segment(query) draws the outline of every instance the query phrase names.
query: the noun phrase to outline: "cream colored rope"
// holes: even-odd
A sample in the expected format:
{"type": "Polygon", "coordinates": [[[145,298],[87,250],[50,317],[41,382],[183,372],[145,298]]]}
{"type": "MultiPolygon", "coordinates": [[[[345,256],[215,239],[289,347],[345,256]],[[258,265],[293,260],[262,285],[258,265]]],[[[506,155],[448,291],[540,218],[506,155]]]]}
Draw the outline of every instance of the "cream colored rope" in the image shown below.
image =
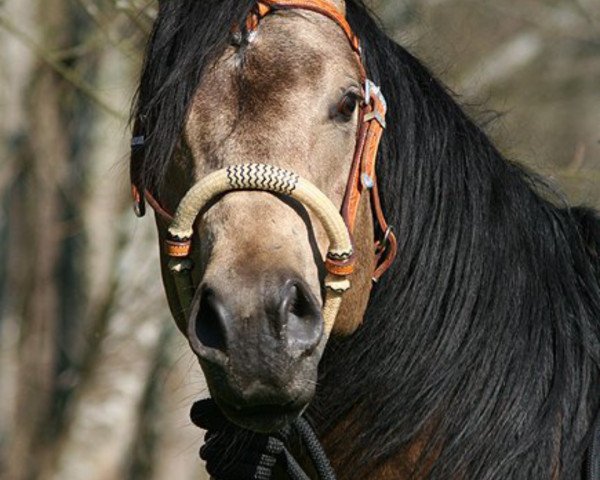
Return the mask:
{"type": "Polygon", "coordinates": [[[335,323],[335,321],[342,301],[343,293],[350,288],[350,281],[328,273],[324,283],[326,288],[323,312],[324,329],[328,337],[335,323]]]}
{"type": "MultiPolygon", "coordinates": [[[[226,192],[238,190],[253,190],[268,191],[288,195],[296,199],[312,211],[322,224],[329,238],[328,257],[338,260],[348,259],[353,253],[350,235],[342,217],[328,197],[310,182],[289,171],[274,166],[263,164],[245,164],[230,166],[209,174],[193,186],[179,204],[173,221],[168,231],[174,238],[187,239],[192,236],[194,223],[200,211],[215,197],[226,192]]],[[[342,294],[351,286],[347,279],[329,273],[324,281],[327,289],[323,314],[326,332],[330,332],[341,303],[342,294]]]]}
{"type": "Polygon", "coordinates": [[[262,164],[247,164],[231,166],[214,172],[206,176],[190,189],[179,205],[169,231],[171,235],[179,239],[188,238],[192,236],[194,222],[200,210],[214,197],[226,192],[236,190],[254,190],[269,191],[288,195],[294,198],[312,210],[322,223],[331,242],[328,253],[333,259],[347,259],[352,253],[352,245],[349,233],[343,220],[337,209],[325,194],[310,182],[289,171],[274,166],[262,164]]]}

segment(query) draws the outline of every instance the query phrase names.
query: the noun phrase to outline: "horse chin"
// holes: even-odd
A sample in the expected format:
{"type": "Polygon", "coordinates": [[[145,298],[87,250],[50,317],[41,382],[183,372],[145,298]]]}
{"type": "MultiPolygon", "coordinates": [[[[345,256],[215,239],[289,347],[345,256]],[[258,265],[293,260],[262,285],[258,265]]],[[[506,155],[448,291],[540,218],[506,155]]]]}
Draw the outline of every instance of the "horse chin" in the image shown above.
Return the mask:
{"type": "Polygon", "coordinates": [[[209,362],[205,358],[199,360],[211,396],[224,415],[234,424],[244,429],[262,433],[272,433],[292,424],[305,410],[315,396],[318,373],[318,366],[325,340],[322,340],[312,355],[294,359],[285,355],[269,362],[267,366],[248,360],[248,356],[241,355],[242,348],[233,348],[227,361],[217,361],[209,362]]]}
{"type": "Polygon", "coordinates": [[[288,426],[298,418],[304,411],[308,405],[308,402],[291,402],[285,405],[267,404],[263,405],[241,406],[229,404],[215,398],[218,405],[231,422],[244,429],[266,434],[273,433],[288,426]]]}

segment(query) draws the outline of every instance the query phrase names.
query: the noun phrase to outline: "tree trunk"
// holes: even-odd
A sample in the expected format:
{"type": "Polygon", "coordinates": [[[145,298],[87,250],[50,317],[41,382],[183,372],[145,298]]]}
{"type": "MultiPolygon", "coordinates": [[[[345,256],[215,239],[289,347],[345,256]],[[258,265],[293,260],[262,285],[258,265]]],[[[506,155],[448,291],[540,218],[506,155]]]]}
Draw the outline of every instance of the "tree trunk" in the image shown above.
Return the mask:
{"type": "MultiPolygon", "coordinates": [[[[15,224],[13,228],[7,229],[12,216],[24,217],[23,209],[12,208],[13,215],[9,215],[8,200],[21,173],[21,163],[25,136],[28,126],[24,109],[27,87],[30,83],[34,64],[34,58],[30,51],[11,35],[0,30],[0,64],[14,67],[2,70],[2,79],[5,83],[5,88],[0,89],[0,109],[3,113],[0,117],[0,204],[4,208],[0,208],[0,256],[0,438],[11,438],[15,425],[17,401],[16,396],[18,381],[19,336],[21,316],[19,310],[23,289],[19,289],[18,285],[25,287],[24,268],[18,268],[18,263],[23,260],[23,252],[16,250],[12,255],[12,249],[21,244],[24,235],[15,224]]],[[[5,14],[29,31],[33,30],[32,0],[7,0],[3,7],[5,14]]],[[[0,442],[0,477],[4,477],[7,468],[8,448],[5,442],[0,442]]]]}
{"type": "MultiPolygon", "coordinates": [[[[35,472],[35,462],[30,461],[32,455],[39,455],[49,432],[45,422],[49,418],[56,377],[57,346],[56,338],[59,313],[57,264],[61,253],[62,230],[61,225],[62,205],[61,194],[70,151],[62,107],[64,96],[64,81],[44,65],[38,65],[31,80],[26,108],[29,134],[25,144],[26,152],[24,156],[26,163],[23,181],[11,197],[11,214],[18,234],[14,235],[9,250],[13,256],[9,264],[8,278],[14,279],[14,286],[22,296],[22,303],[19,307],[22,317],[17,355],[18,361],[15,417],[20,422],[12,431],[13,440],[8,457],[8,478],[15,480],[30,478],[35,472]]],[[[40,36],[49,49],[59,48],[65,41],[66,15],[64,0],[39,0],[36,5],[38,25],[41,31],[40,36]]]]}

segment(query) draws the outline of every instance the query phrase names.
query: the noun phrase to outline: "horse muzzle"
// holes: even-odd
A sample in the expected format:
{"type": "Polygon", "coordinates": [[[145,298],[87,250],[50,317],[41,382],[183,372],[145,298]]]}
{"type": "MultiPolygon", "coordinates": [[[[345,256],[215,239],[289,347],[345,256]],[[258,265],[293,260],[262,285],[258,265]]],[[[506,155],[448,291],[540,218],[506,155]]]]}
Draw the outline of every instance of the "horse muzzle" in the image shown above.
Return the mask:
{"type": "Polygon", "coordinates": [[[192,304],[187,336],[191,347],[201,362],[211,394],[227,416],[236,424],[257,431],[277,430],[297,417],[312,399],[317,378],[318,363],[325,345],[324,326],[319,302],[300,278],[287,278],[281,275],[267,276],[267,281],[254,283],[245,290],[254,299],[261,293],[260,299],[249,306],[244,296],[237,295],[227,286],[204,283],[200,286],[192,304]]]}

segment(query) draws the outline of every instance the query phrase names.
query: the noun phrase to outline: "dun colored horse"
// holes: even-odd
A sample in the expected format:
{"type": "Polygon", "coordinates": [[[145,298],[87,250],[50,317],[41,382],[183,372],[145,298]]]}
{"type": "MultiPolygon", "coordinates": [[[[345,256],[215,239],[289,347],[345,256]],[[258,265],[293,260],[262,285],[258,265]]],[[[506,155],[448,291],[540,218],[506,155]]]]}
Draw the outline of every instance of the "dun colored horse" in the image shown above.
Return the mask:
{"type": "Polygon", "coordinates": [[[172,0],[161,2],[147,52],[134,113],[135,137],[131,171],[138,213],[143,213],[145,196],[156,212],[165,288],[173,316],[199,359],[213,399],[229,420],[240,427],[262,433],[282,428],[304,412],[316,429],[340,479],[582,479],[600,398],[600,220],[593,210],[569,207],[538,177],[506,159],[423,65],[383,33],[360,0],[172,0]]]}

